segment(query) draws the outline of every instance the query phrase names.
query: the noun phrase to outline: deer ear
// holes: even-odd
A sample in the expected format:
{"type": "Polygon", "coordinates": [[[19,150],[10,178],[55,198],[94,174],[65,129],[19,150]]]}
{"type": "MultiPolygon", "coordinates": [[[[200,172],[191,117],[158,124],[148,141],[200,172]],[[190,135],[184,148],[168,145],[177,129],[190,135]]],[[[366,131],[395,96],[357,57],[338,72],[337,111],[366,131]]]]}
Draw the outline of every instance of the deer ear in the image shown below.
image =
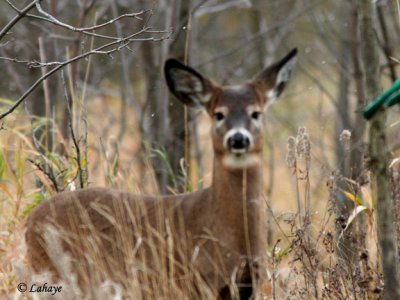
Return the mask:
{"type": "Polygon", "coordinates": [[[276,100],[280,95],[283,91],[286,85],[290,78],[291,73],[296,61],[297,49],[295,48],[288,53],[284,58],[268,67],[258,74],[253,81],[255,85],[261,92],[265,94],[266,99],[266,103],[270,104],[276,100]]]}
{"type": "Polygon", "coordinates": [[[170,92],[176,96],[178,100],[189,106],[207,106],[211,98],[213,88],[213,84],[199,73],[193,69],[174,59],[169,59],[165,62],[164,70],[166,81],[170,92]]]}

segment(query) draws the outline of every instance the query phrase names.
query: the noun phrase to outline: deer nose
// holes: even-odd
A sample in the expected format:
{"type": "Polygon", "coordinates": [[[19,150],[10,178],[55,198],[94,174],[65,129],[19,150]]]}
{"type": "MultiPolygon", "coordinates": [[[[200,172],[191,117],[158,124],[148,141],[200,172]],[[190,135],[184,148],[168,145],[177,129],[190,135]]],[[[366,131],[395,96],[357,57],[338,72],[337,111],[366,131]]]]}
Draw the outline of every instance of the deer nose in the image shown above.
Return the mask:
{"type": "Polygon", "coordinates": [[[234,153],[240,153],[245,151],[249,148],[250,144],[250,140],[249,137],[239,132],[237,132],[230,137],[229,138],[227,142],[229,149],[234,153]]]}

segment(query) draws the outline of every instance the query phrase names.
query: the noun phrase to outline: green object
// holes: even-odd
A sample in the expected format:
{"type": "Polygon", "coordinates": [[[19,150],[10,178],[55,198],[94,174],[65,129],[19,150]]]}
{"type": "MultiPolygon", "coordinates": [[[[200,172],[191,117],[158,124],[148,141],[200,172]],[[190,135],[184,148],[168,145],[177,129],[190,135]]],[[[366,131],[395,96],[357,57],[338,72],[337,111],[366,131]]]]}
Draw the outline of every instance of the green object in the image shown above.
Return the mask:
{"type": "Polygon", "coordinates": [[[400,79],[399,79],[395,81],[393,85],[381,94],[370,103],[364,107],[363,112],[363,114],[364,118],[369,119],[375,114],[378,109],[382,106],[386,108],[400,102],[400,79]]]}
{"type": "Polygon", "coordinates": [[[385,101],[384,105],[385,107],[389,107],[395,104],[400,102],[400,91],[392,95],[385,101]]]}

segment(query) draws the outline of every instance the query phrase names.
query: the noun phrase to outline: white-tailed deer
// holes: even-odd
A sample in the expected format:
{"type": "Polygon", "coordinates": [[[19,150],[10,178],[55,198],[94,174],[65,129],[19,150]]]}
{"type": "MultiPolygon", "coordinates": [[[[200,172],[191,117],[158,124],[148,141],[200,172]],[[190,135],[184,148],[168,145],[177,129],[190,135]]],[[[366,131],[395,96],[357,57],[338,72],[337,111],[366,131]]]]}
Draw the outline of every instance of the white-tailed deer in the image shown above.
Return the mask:
{"type": "Polygon", "coordinates": [[[265,279],[265,264],[266,247],[264,226],[265,214],[262,185],[263,113],[267,105],[277,99],[288,81],[298,52],[294,49],[281,60],[265,69],[252,80],[241,85],[222,87],[204,77],[193,69],[173,59],[168,60],[165,65],[165,76],[170,91],[185,105],[205,108],[212,121],[211,133],[214,152],[213,177],[211,187],[191,193],[173,196],[160,196],[156,197],[136,195],[106,188],[91,188],[58,194],[48,201],[44,201],[34,209],[27,220],[26,230],[27,254],[28,262],[35,272],[50,271],[56,279],[60,277],[59,259],[51,251],[51,228],[56,229],[65,255],[69,257],[73,271],[77,273],[79,284],[83,286],[110,278],[117,282],[123,282],[129,274],[135,273],[139,279],[152,272],[160,275],[164,271],[168,278],[184,284],[190,276],[203,280],[215,297],[226,299],[236,298],[247,299],[259,289],[265,279]]]}

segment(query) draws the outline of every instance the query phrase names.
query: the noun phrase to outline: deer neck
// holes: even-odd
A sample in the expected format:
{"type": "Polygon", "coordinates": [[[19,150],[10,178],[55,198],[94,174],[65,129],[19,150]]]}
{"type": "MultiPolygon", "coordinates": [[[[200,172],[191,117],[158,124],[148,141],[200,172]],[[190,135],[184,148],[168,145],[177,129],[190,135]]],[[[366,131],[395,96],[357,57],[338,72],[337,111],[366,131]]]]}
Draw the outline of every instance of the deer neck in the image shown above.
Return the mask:
{"type": "Polygon", "coordinates": [[[215,231],[221,228],[220,236],[224,237],[228,244],[238,245],[239,249],[239,253],[248,253],[256,257],[261,257],[265,250],[265,242],[263,233],[264,223],[263,223],[265,211],[263,198],[261,197],[262,191],[262,172],[261,155],[260,158],[260,163],[252,167],[245,169],[227,169],[223,165],[221,160],[217,155],[214,160],[213,181],[210,189],[211,195],[210,200],[217,219],[214,224],[215,231]],[[249,239],[249,246],[245,243],[249,239]],[[232,237],[238,238],[232,241],[232,237]]]}
{"type": "Polygon", "coordinates": [[[215,205],[222,206],[223,208],[234,207],[237,205],[243,205],[243,201],[249,203],[260,200],[262,191],[262,171],[261,154],[260,157],[260,163],[251,167],[244,169],[234,169],[225,167],[222,162],[222,157],[216,155],[214,159],[213,174],[211,189],[212,197],[215,205]]]}

